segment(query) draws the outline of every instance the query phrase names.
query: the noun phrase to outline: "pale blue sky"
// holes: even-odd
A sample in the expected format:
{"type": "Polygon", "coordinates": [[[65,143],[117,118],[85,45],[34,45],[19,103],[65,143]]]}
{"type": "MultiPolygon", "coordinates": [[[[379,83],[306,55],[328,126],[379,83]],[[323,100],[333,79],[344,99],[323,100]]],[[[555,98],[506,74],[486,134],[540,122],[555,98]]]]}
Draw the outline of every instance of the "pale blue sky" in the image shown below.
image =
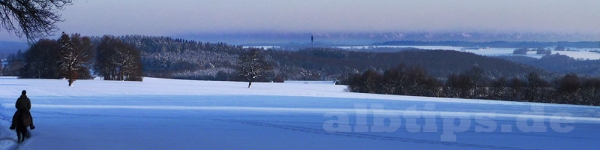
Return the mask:
{"type": "MultiPolygon", "coordinates": [[[[335,32],[392,31],[463,32],[547,32],[570,33],[600,33],[600,0],[594,0],[74,0],[74,5],[67,6],[65,10],[60,12],[66,21],[58,24],[62,31],[70,33],[80,33],[84,35],[102,35],[106,34],[119,35],[135,34],[171,36],[181,34],[200,33],[276,31],[291,32],[335,32]]],[[[0,34],[0,40],[15,39],[3,29],[0,34]]]]}

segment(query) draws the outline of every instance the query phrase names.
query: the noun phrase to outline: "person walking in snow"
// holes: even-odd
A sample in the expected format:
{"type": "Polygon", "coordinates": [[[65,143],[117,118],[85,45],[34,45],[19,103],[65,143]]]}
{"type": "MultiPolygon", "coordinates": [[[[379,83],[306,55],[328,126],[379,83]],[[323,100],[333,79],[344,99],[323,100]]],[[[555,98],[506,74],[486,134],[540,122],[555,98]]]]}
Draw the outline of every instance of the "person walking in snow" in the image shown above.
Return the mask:
{"type": "Polygon", "coordinates": [[[23,90],[21,95],[17,100],[15,106],[17,110],[13,116],[13,119],[12,124],[10,127],[11,130],[15,129],[15,117],[19,115],[16,114],[21,113],[29,113],[29,115],[31,118],[31,123],[30,128],[31,130],[35,129],[35,126],[33,125],[33,121],[32,117],[30,113],[31,105],[30,99],[27,97],[26,92],[27,91],[23,90]]]}

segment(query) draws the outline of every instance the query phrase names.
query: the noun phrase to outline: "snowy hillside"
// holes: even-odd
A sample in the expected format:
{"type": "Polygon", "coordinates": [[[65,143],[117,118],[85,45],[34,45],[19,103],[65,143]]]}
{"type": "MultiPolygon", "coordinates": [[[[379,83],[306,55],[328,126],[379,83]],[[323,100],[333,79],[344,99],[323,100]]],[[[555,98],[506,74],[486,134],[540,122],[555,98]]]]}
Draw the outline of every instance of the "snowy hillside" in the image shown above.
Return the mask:
{"type": "Polygon", "coordinates": [[[73,87],[67,87],[67,80],[42,80],[1,77],[0,85],[0,149],[207,149],[516,149],[597,149],[600,145],[600,107],[474,100],[434,98],[353,93],[345,92],[345,85],[316,84],[253,83],[253,89],[246,88],[247,83],[237,82],[198,81],[144,78],[144,82],[127,82],[92,80],[80,80],[75,82],[73,87]],[[32,113],[36,127],[32,132],[32,137],[21,144],[16,144],[16,133],[8,128],[14,110],[14,103],[22,91],[26,90],[32,102],[32,113]]]}
{"type": "MultiPolygon", "coordinates": [[[[389,46],[383,45],[385,46],[375,46],[378,48],[414,48],[428,50],[451,50],[467,52],[472,53],[479,55],[486,56],[526,56],[536,58],[540,58],[544,56],[543,54],[536,54],[536,51],[530,51],[525,55],[517,54],[513,54],[513,51],[519,48],[496,48],[474,49],[467,49],[467,47],[442,46],[389,46]]],[[[596,48],[567,48],[573,51],[552,51],[552,54],[556,54],[565,55],[570,57],[574,59],[587,60],[596,60],[600,59],[600,53],[594,52],[600,50],[600,49],[596,48]]],[[[368,49],[374,46],[336,46],[336,48],[347,49],[368,49]]],[[[546,49],[553,49],[553,47],[546,47],[546,49]]]]}

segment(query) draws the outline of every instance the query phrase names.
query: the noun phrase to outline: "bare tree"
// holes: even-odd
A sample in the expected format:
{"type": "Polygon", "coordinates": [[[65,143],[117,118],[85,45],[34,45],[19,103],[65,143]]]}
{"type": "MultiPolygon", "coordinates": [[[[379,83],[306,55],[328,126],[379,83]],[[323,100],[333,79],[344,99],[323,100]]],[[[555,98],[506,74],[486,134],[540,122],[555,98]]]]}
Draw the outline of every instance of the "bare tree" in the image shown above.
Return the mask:
{"type": "Polygon", "coordinates": [[[104,77],[104,80],[114,80],[137,81],[143,81],[143,67],[141,61],[141,55],[139,50],[135,47],[131,45],[125,43],[119,39],[115,37],[109,36],[104,36],[99,44],[96,48],[97,53],[94,68],[97,74],[104,77]]]}
{"type": "Polygon", "coordinates": [[[36,78],[53,79],[57,79],[61,77],[58,70],[59,62],[59,55],[58,55],[60,47],[56,40],[45,39],[41,39],[34,43],[24,54],[24,60],[25,64],[20,69],[19,74],[19,78],[36,78]]]}
{"type": "Polygon", "coordinates": [[[256,80],[258,78],[267,75],[274,67],[274,66],[271,62],[266,60],[264,56],[260,54],[260,49],[254,48],[249,48],[246,53],[242,55],[240,55],[238,65],[238,71],[241,75],[243,77],[249,82],[248,87],[248,88],[252,88],[251,87],[252,82],[256,80]]]}
{"type": "Polygon", "coordinates": [[[58,29],[55,23],[63,21],[60,14],[57,13],[58,10],[62,10],[66,5],[72,4],[72,0],[0,0],[0,16],[1,22],[0,26],[10,32],[14,32],[19,37],[25,36],[29,42],[33,42],[37,38],[44,37],[50,35],[58,29]]]}
{"type": "Polygon", "coordinates": [[[548,87],[550,87],[550,83],[543,79],[541,77],[537,72],[532,72],[526,75],[527,86],[524,91],[525,96],[525,100],[527,100],[527,102],[537,102],[542,101],[542,97],[544,96],[543,91],[544,93],[543,88],[548,87]]]}
{"type": "Polygon", "coordinates": [[[74,81],[79,78],[79,74],[81,70],[84,70],[86,74],[90,74],[89,73],[88,65],[94,56],[93,46],[90,37],[82,37],[78,34],[74,34],[70,36],[63,32],[61,37],[57,40],[60,46],[59,55],[59,69],[62,75],[69,80],[69,86],[71,86],[74,81]]]}

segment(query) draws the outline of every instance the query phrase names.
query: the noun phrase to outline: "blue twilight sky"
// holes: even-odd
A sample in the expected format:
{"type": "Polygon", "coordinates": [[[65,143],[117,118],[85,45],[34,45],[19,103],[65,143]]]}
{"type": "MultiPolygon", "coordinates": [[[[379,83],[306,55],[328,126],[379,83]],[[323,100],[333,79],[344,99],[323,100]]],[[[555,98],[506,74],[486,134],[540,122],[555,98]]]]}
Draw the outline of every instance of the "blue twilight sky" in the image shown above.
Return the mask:
{"type": "MultiPolygon", "coordinates": [[[[123,35],[132,34],[172,36],[181,34],[255,32],[349,32],[398,31],[405,32],[416,31],[439,32],[543,32],[600,34],[600,0],[73,0],[74,4],[65,8],[61,13],[66,22],[58,23],[60,30],[69,33],[80,33],[84,35],[123,35]]],[[[0,33],[0,40],[16,40],[16,37],[3,30],[0,33]]]]}

